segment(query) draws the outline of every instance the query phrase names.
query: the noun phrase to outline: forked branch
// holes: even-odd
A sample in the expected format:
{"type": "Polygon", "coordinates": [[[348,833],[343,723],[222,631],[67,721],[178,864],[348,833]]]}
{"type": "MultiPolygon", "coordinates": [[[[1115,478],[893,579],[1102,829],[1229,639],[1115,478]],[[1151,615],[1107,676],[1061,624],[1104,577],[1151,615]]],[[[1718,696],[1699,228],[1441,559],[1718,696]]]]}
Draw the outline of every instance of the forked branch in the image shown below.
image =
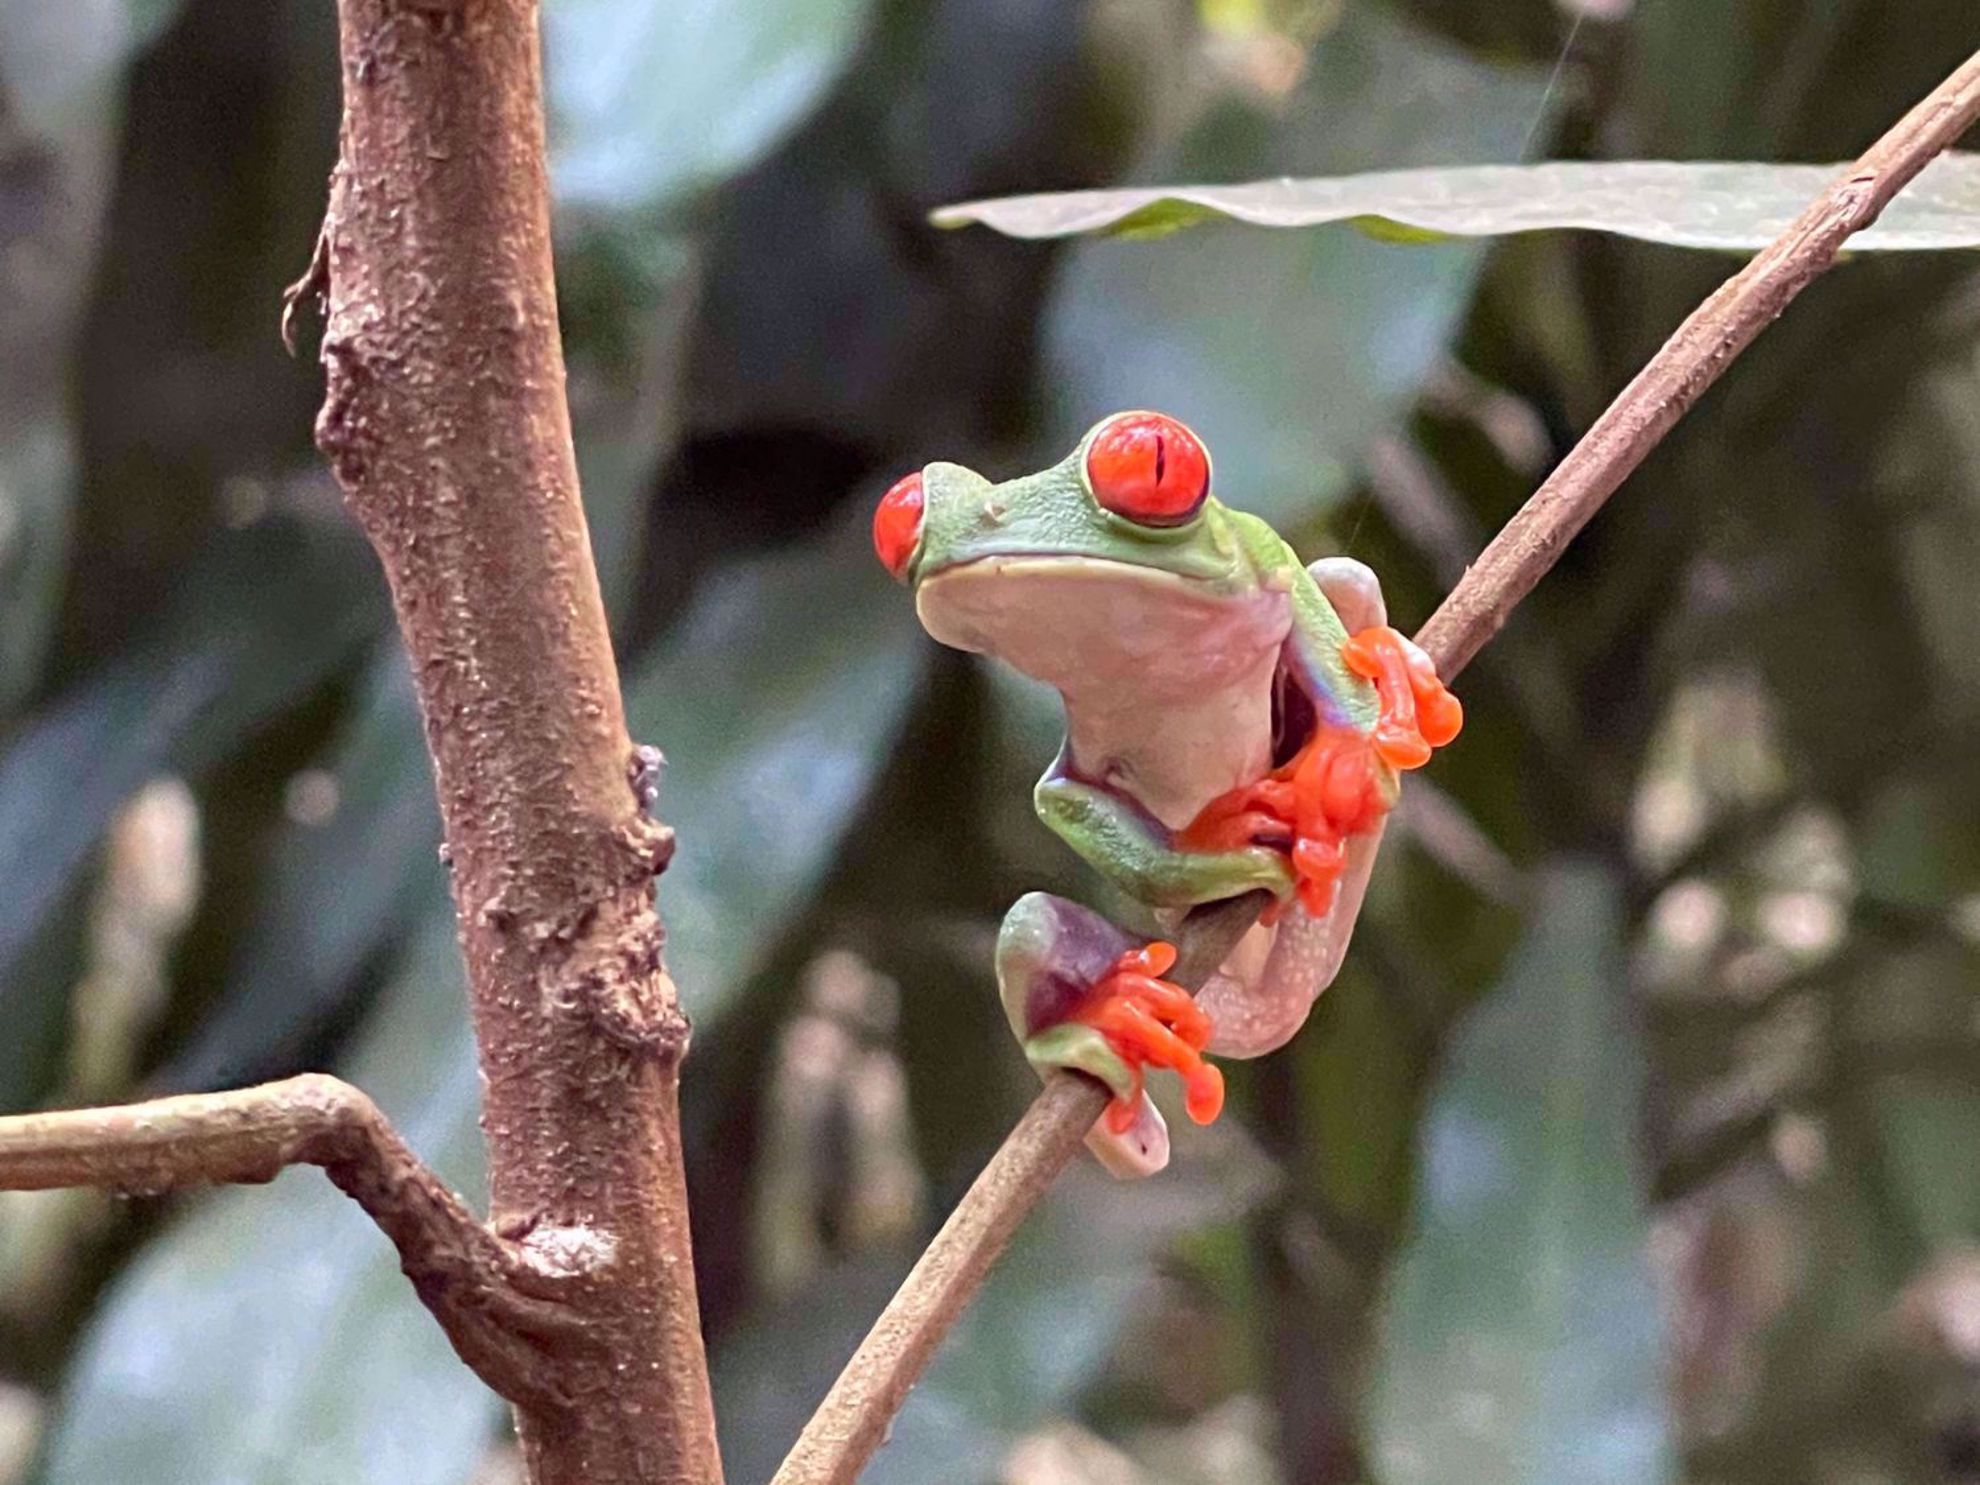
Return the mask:
{"type": "Polygon", "coordinates": [[[343,115],[328,208],[309,271],[290,293],[291,306],[321,303],[326,392],[316,440],[380,559],[406,644],[433,761],[483,1082],[491,1212],[484,1230],[417,1164],[362,1095],[323,1079],[124,1111],[42,1116],[9,1127],[8,1158],[20,1181],[158,1185],[181,1179],[266,1179],[286,1161],[317,1162],[380,1221],[463,1354],[510,1397],[531,1485],[719,1485],[722,1477],[695,1284],[677,1096],[689,1027],[666,967],[652,883],[671,853],[672,834],[647,816],[628,776],[635,761],[576,476],[552,263],[538,0],[337,0],[343,115]],[[529,1364],[535,1351],[554,1352],[554,1388],[529,1364]],[[554,1279],[555,1307],[537,1304],[536,1279],[554,1279]]]}
{"type": "Polygon", "coordinates": [[[583,1318],[585,1345],[562,1354],[569,1409],[518,1409],[517,1432],[531,1485],[718,1485],[722,1478],[695,1283],[678,1100],[689,1026],[666,968],[652,882],[671,851],[672,835],[646,816],[628,776],[635,760],[577,480],[553,271],[537,0],[338,0],[344,111],[318,260],[298,292],[323,299],[326,395],[316,439],[382,563],[411,663],[434,767],[477,1041],[494,1233],[570,1267],[566,1304],[583,1318]]]}
{"type": "MultiPolygon", "coordinates": [[[[1980,119],[1980,54],[1976,54],[1903,119],[1774,242],[1694,311],[1471,566],[1416,638],[1447,680],[1462,671],[1607,499],[1738,356],[1805,286],[1833,265],[1847,237],[1872,224],[1893,196],[1980,119]]],[[[849,1485],[877,1448],[910,1389],[1022,1221],[1071,1158],[1108,1097],[1097,1085],[1062,1072],[1051,1080],[962,1200],[833,1386],[773,1480],[773,1485],[849,1485]]],[[[1218,932],[1228,930],[1228,908],[1219,910],[1218,932]]]]}
{"type": "Polygon", "coordinates": [[[175,1097],[122,1106],[39,1113],[0,1119],[0,1191],[88,1186],[149,1195],[197,1185],[268,1182],[288,1166],[317,1165],[367,1212],[400,1252],[401,1267],[465,1361],[497,1392],[520,1405],[555,1410],[567,1406],[553,1350],[578,1338],[572,1314],[556,1299],[556,1276],[533,1270],[519,1250],[482,1226],[454,1193],[410,1151],[369,1097],[340,1079],[314,1074],[236,1091],[175,1097]]]}

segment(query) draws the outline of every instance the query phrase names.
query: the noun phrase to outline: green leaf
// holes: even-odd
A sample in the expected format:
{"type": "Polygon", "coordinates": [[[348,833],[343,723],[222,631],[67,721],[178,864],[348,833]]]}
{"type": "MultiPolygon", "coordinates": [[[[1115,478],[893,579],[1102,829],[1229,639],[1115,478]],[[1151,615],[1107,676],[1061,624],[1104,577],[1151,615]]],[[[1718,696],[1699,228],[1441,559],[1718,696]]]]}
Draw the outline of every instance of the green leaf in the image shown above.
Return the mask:
{"type": "MultiPolygon", "coordinates": [[[[65,418],[52,411],[21,428],[15,437],[0,446],[0,716],[5,716],[27,696],[38,680],[47,641],[52,631],[67,569],[74,472],[74,451],[65,418]]],[[[0,346],[10,338],[0,329],[0,346]]]]}
{"type": "Polygon", "coordinates": [[[1399,1485],[1462,1480],[1480,1485],[1631,1485],[1670,1477],[1657,1300],[1646,1262],[1647,1218],[1634,1149],[1644,1062],[1639,1032],[1625,1011],[1620,885],[1603,867],[1560,864],[1544,877],[1533,923],[1500,988],[1462,1025],[1425,1125],[1416,1227],[1395,1272],[1371,1419],[1384,1481],[1399,1485]]]}
{"type": "Polygon", "coordinates": [[[166,26],[179,9],[179,0],[72,0],[66,5],[47,5],[38,0],[0,0],[0,87],[15,118],[30,132],[54,135],[114,122],[116,110],[109,96],[127,61],[166,26]]]}
{"type": "Polygon", "coordinates": [[[744,6],[708,0],[551,0],[544,17],[552,125],[553,173],[560,196],[567,204],[616,211],[656,211],[753,163],[805,116],[840,75],[863,31],[872,0],[763,0],[744,6]]]}
{"type": "MultiPolygon", "coordinates": [[[[1295,1061],[1303,1141],[1296,1153],[1301,1176],[1331,1210],[1371,1231],[1398,1236],[1405,1220],[1430,1050],[1410,1024],[1407,1002],[1352,959],[1318,1004],[1291,1053],[1295,1061]]],[[[1402,870],[1397,854],[1386,854],[1379,872],[1393,876],[1402,870]]],[[[1362,933],[1374,927],[1365,916],[1362,933]]]]}
{"type": "Polygon", "coordinates": [[[1893,770],[1870,790],[1857,827],[1857,866],[1862,892],[1873,900],[1923,913],[1941,912],[1948,903],[1980,890],[1980,802],[1963,770],[1950,780],[1918,769],[1893,770]]]}
{"type": "Polygon", "coordinates": [[[175,602],[152,624],[150,640],[132,647],[58,696],[14,733],[0,759],[0,879],[10,884],[9,912],[0,916],[0,984],[12,960],[79,871],[114,810],[135,789],[161,771],[195,773],[233,754],[262,723],[317,686],[379,627],[382,617],[371,559],[361,540],[341,523],[271,520],[247,531],[225,535],[180,585],[175,602]]]}
{"type": "Polygon", "coordinates": [[[880,774],[920,682],[927,652],[908,596],[892,584],[866,548],[864,509],[822,544],[739,565],[711,581],[661,649],[627,684],[628,713],[635,740],[660,744],[669,760],[658,812],[678,833],[680,847],[659,888],[670,966],[698,1026],[709,1027],[777,945],[778,930],[804,905],[832,864],[837,845],[880,774]]]}
{"type": "Polygon", "coordinates": [[[714,1392],[726,1474],[736,1480],[768,1480],[834,1377],[907,1272],[912,1260],[902,1254],[872,1254],[838,1263],[784,1302],[762,1306],[723,1336],[712,1355],[714,1392]]]}
{"type": "Polygon", "coordinates": [[[77,0],[70,5],[45,5],[33,0],[0,0],[0,90],[8,120],[0,141],[0,172],[7,178],[5,218],[0,225],[9,272],[0,277],[0,425],[9,431],[0,445],[0,718],[12,712],[36,687],[67,574],[77,463],[70,397],[75,379],[73,353],[113,185],[124,65],[176,6],[176,1],[77,0]]]}
{"type": "Polygon", "coordinates": [[[991,862],[1003,880],[1084,900],[1108,912],[1107,895],[1112,887],[1049,831],[1042,829],[1033,802],[1033,789],[1058,752],[1066,734],[1065,708],[1057,691],[987,657],[974,658],[985,717],[985,742],[980,761],[967,777],[970,787],[963,800],[978,820],[991,849],[991,862]]]}
{"type": "Polygon", "coordinates": [[[1031,1219],[896,1420],[890,1441],[860,1478],[872,1485],[915,1485],[933,1479],[999,1479],[998,1463],[1024,1435],[1065,1411],[1102,1366],[1132,1300],[1151,1278],[1150,1261],[1162,1238],[1173,1240],[1186,1229],[1174,1226],[1136,1231],[1134,1240],[1120,1245],[1098,1243],[1084,1230],[1079,1204],[1071,1200],[1031,1219]]]}
{"type": "MultiPolygon", "coordinates": [[[[459,1360],[399,1272],[395,1252],[368,1219],[315,1169],[296,1169],[266,1188],[233,1189],[205,1200],[152,1244],[120,1278],[92,1322],[71,1369],[50,1445],[45,1485],[102,1485],[111,1481],[194,1481],[210,1485],[460,1485],[469,1479],[504,1409],[459,1360]]],[[[479,1081],[465,1019],[459,954],[437,864],[420,894],[427,925],[398,971],[343,1072],[378,1101],[411,1145],[457,1186],[479,1183],[480,1143],[474,1117],[479,1081]]]]}
{"type": "Polygon", "coordinates": [[[175,20],[181,8],[182,0],[122,0],[129,21],[128,37],[133,51],[151,45],[175,20]]]}
{"type": "Polygon", "coordinates": [[[586,222],[558,243],[559,297],[584,505],[603,596],[614,621],[623,617],[639,587],[648,500],[681,432],[681,374],[700,285],[698,248],[690,239],[665,236],[647,224],[616,220],[586,222]]]}
{"type": "Polygon", "coordinates": [[[152,1080],[158,1087],[194,1090],[237,1085],[294,1066],[312,1038],[346,1005],[364,969],[408,922],[415,903],[410,891],[432,870],[440,835],[425,741],[404,655],[394,640],[375,657],[358,711],[321,764],[338,791],[336,812],[324,822],[289,821],[270,853],[267,880],[255,913],[239,934],[223,994],[189,1046],[152,1080]]]}
{"type": "MultiPolygon", "coordinates": [[[[1344,491],[1369,441],[1396,425],[1455,329],[1483,254],[1476,245],[1446,244],[1401,255],[1350,234],[1198,233],[1161,246],[1079,243],[1060,279],[1046,330],[1058,436],[1066,444],[1098,417],[1123,407],[1157,407],[1191,422],[1213,450],[1222,497],[1285,528],[1344,491]]],[[[1300,168],[1361,169],[1380,163],[1428,164],[1514,153],[1542,106],[1543,81],[1536,72],[1492,67],[1366,7],[1351,7],[1346,20],[1316,48],[1306,79],[1281,116],[1235,101],[1210,112],[1178,147],[1136,170],[1140,175],[1276,175],[1300,168]]]]}
{"type": "Polygon", "coordinates": [[[1903,1071],[1877,1079],[1870,1096],[1874,1133],[1882,1157],[1880,1174],[1887,1180],[1924,1252],[1953,1252],[1980,1240],[1980,1192],[1970,1178],[1974,1152],[1980,1139],[1980,1100],[1967,1079],[1940,1073],[1903,1071]]]}
{"type": "MultiPolygon", "coordinates": [[[[1038,194],[958,204],[932,213],[939,226],[986,225],[1013,237],[1036,239],[1099,233],[1131,237],[1159,236],[1217,217],[1276,229],[1349,223],[1382,240],[1425,241],[1448,237],[1489,237],[1551,229],[1586,229],[1680,247],[1751,252],[1769,244],[1848,167],[1844,166],[1726,162],[1621,161],[1494,165],[1381,171],[1325,178],[1260,180],[1237,185],[1175,186],[1038,194]]],[[[1896,199],[1877,224],[1849,239],[1850,252],[1980,249],[1980,155],[1960,154],[1941,157],[1896,199]]]]}
{"type": "Polygon", "coordinates": [[[66,1050],[71,1032],[70,993],[80,973],[86,936],[86,887],[81,882],[50,911],[0,977],[0,1023],[8,1032],[0,1042],[0,1113],[28,1112],[39,1106],[61,1087],[67,1068],[66,1050]]]}

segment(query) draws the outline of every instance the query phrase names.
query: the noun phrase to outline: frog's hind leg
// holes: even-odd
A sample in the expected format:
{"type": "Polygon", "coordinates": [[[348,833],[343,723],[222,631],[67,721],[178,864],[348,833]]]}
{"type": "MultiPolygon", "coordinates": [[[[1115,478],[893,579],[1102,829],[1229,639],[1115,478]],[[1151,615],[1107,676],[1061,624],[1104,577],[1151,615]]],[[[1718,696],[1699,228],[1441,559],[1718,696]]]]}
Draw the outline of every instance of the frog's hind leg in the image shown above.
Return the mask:
{"type": "Polygon", "coordinates": [[[1043,893],[1032,893],[1020,898],[1005,915],[994,959],[1000,995],[1013,1030],[1040,1075],[1058,1067],[1097,1077],[1114,1095],[1117,1104],[1088,1131],[1087,1145],[1111,1174],[1123,1178],[1145,1177],[1167,1166],[1170,1142],[1165,1122],[1143,1090],[1141,1074],[1097,1028],[1073,1019],[1090,1001],[1095,987],[1112,975],[1123,956],[1141,948],[1143,942],[1080,904],[1043,893]]]}
{"type": "Polygon", "coordinates": [[[1196,999],[1215,1027],[1207,1049],[1222,1057],[1255,1058],[1284,1046],[1304,1025],[1317,998],[1339,975],[1381,840],[1382,821],[1368,832],[1353,837],[1346,843],[1346,860],[1332,908],[1320,918],[1289,910],[1275,925],[1255,925],[1206,983],[1196,999]]]}

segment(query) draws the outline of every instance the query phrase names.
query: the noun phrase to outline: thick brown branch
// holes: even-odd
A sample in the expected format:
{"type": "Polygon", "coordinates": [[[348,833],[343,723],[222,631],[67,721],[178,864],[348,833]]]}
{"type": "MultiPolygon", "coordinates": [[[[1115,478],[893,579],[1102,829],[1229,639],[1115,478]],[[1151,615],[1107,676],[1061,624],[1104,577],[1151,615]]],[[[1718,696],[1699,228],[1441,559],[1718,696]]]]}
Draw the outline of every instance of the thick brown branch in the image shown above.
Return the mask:
{"type": "MultiPolygon", "coordinates": [[[[1845,239],[1871,224],[1906,183],[1980,119],[1980,54],[1975,55],[1885,136],[1773,243],[1694,312],[1471,566],[1416,638],[1448,679],[1457,675],[1558,558],[1570,540],[1729,365],[1810,281],[1832,266],[1845,239]]],[[[849,1485],[877,1448],[912,1385],[1015,1231],[1077,1148],[1084,1131],[1104,1107],[1105,1094],[1063,1073],[1054,1077],[966,1195],[825,1398],[775,1477],[772,1485],[849,1485]]]]}
{"type": "Polygon", "coordinates": [[[319,261],[296,292],[324,294],[326,390],[317,439],[383,563],[412,665],[436,772],[482,1072],[494,1231],[567,1274],[563,1302],[581,1317],[587,1345],[559,1354],[571,1409],[519,1409],[518,1430],[533,1485],[713,1485],[721,1479],[691,1253],[676,1094],[688,1028],[665,968],[651,885],[672,839],[643,813],[627,776],[632,752],[577,484],[552,271],[536,0],[339,0],[344,117],[319,261]]]}
{"type": "Polygon", "coordinates": [[[86,1185],[145,1195],[201,1184],[267,1182],[289,1165],[317,1165],[370,1215],[399,1250],[402,1267],[461,1355],[492,1388],[519,1405],[557,1410],[567,1406],[548,1347],[576,1338],[574,1318],[553,1296],[553,1280],[534,1273],[513,1248],[480,1225],[456,1195],[409,1150],[368,1096],[328,1075],[307,1075],[239,1091],[168,1098],[137,1104],[0,1118],[0,1190],[35,1190],[86,1185]]]}

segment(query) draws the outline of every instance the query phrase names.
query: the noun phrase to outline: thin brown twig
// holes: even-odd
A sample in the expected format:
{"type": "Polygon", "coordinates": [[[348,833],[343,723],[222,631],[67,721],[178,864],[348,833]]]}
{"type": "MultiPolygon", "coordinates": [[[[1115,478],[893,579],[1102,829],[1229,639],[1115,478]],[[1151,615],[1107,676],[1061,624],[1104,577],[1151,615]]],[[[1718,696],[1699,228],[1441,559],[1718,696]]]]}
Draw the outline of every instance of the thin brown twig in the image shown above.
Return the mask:
{"type": "MultiPolygon", "coordinates": [[[[881,1443],[897,1409],[946,1334],[967,1307],[1027,1214],[1075,1155],[1085,1135],[1105,1109],[1109,1094],[1096,1080],[1055,1071],[923,1253],[779,1471],[772,1485],[791,1480],[850,1480],[881,1443]]],[[[1169,978],[1190,989],[1199,989],[1270,900],[1262,892],[1219,904],[1196,913],[1180,935],[1180,956],[1169,978]]]]}
{"type": "Polygon", "coordinates": [[[208,1183],[265,1183],[291,1165],[317,1165],[367,1212],[398,1249],[404,1271],[465,1361],[497,1392],[520,1405],[559,1411],[570,1405],[545,1347],[575,1338],[575,1316],[555,1298],[556,1275],[533,1270],[523,1254],[481,1225],[453,1192],[411,1152],[366,1094],[334,1077],[312,1074],[241,1090],[167,1098],[129,1105],[31,1114],[0,1119],[0,1190],[37,1190],[90,1185],[131,1194],[154,1194],[208,1183]]]}
{"type": "MultiPolygon", "coordinates": [[[[1368,450],[1368,490],[1375,506],[1395,530],[1427,559],[1438,582],[1460,584],[1484,535],[1430,458],[1400,434],[1378,439],[1368,450]]],[[[1515,633],[1502,642],[1513,650],[1501,653],[1497,680],[1504,686],[1550,766],[1564,768],[1575,756],[1573,693],[1559,656],[1515,633]]]]}
{"type": "Polygon", "coordinates": [[[1814,280],[1834,265],[1846,239],[1873,224],[1886,206],[1931,160],[1958,141],[1980,117],[1980,55],[1976,53],[1891,129],[1771,244],[1697,308],[1621,393],[1482,553],[1416,638],[1448,676],[1455,676],[1504,622],[1601,506],[1734,360],[1814,280]]]}
{"type": "MultiPolygon", "coordinates": [[[[1458,675],[1608,498],[1735,359],[1807,284],[1833,265],[1846,238],[1870,225],[1906,183],[1980,119],[1980,54],[1976,54],[1899,122],[1775,241],[1694,311],[1468,569],[1416,638],[1447,679],[1458,675]]],[[[1063,1168],[1105,1103],[1105,1093],[1070,1074],[1057,1074],[969,1190],[840,1375],[773,1479],[772,1485],[849,1485],[877,1449],[909,1390],[1021,1222],[1063,1168]]]]}

